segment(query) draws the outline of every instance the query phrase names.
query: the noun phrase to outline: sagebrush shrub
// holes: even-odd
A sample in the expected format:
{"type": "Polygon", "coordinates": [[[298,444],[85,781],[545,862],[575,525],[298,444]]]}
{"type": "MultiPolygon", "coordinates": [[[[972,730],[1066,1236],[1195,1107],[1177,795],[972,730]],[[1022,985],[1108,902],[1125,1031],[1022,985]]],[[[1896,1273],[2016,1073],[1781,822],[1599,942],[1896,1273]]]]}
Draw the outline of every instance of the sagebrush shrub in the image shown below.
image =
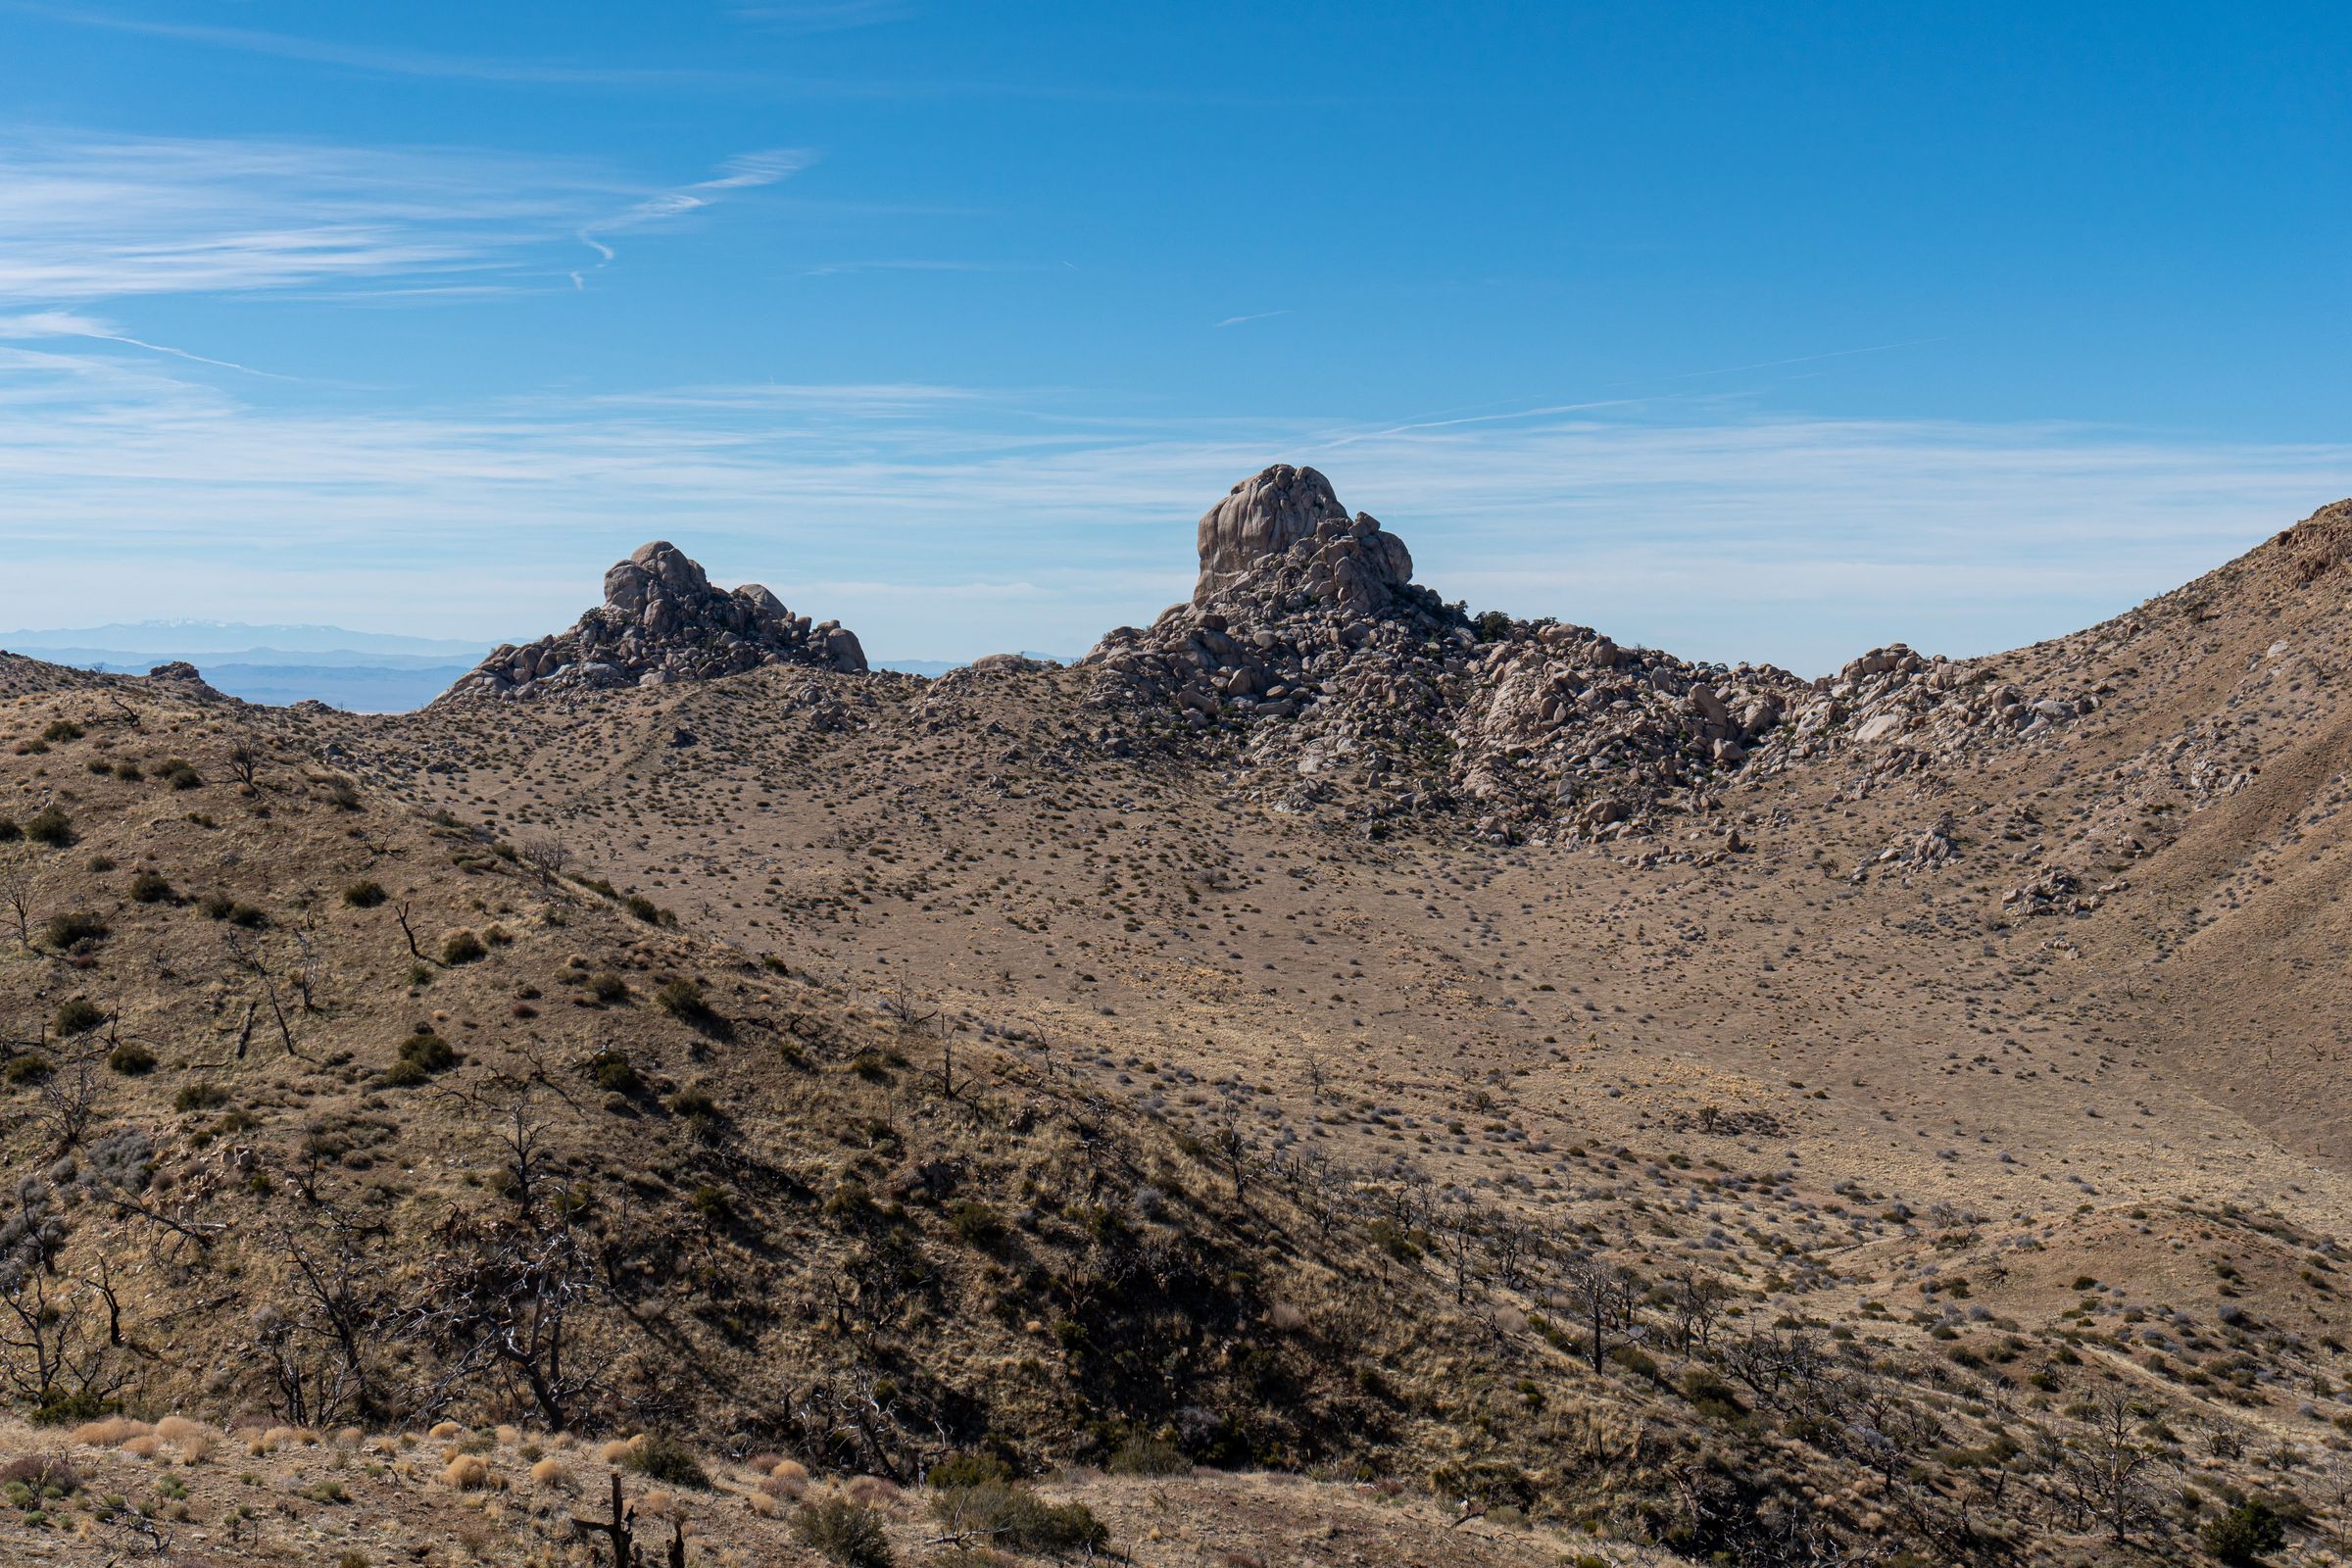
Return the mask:
{"type": "Polygon", "coordinates": [[[144,1047],[132,1042],[123,1042],[114,1049],[108,1058],[109,1069],[125,1076],[142,1076],[155,1068],[158,1059],[153,1053],[144,1047]]]}
{"type": "Polygon", "coordinates": [[[68,847],[75,841],[70,817],[56,806],[44,807],[22,825],[23,836],[32,842],[54,848],[68,847]]]}
{"type": "Polygon", "coordinates": [[[710,1485],[708,1475],[691,1449],[674,1438],[659,1433],[649,1433],[630,1446],[622,1461],[623,1467],[667,1485],[709,1490],[710,1485]]]}
{"type": "Polygon", "coordinates": [[[732,1037],[733,1025],[714,1010],[706,999],[699,983],[690,979],[678,978],[669,981],[660,988],[655,999],[662,1010],[701,1033],[722,1040],[732,1037]]]}
{"type": "Polygon", "coordinates": [[[43,926],[43,940],[53,949],[64,950],[84,942],[103,941],[110,933],[110,926],[101,916],[87,911],[59,914],[51,917],[43,926]]]}
{"type": "Polygon", "coordinates": [[[1190,1474],[1194,1466],[1187,1455],[1173,1444],[1153,1436],[1138,1434],[1128,1438],[1112,1454],[1106,1467],[1111,1474],[1126,1476],[1160,1477],[1190,1474]]]}
{"type": "Polygon", "coordinates": [[[794,1533],[804,1544],[844,1568],[891,1568],[894,1558],[879,1517],[869,1508],[840,1497],[804,1503],[794,1514],[794,1533]]]}
{"type": "Polygon", "coordinates": [[[933,1516],[954,1531],[976,1533],[999,1545],[1022,1553],[1057,1556],[1099,1551],[1107,1544],[1108,1532],[1085,1503],[1054,1504],[1044,1499],[1026,1486],[1014,1482],[991,1481],[941,1491],[932,1501],[933,1516]]]}
{"type": "Polygon", "coordinates": [[[412,1087],[422,1083],[435,1074],[455,1065],[458,1059],[455,1051],[438,1035],[428,1030],[420,1029],[400,1046],[396,1060],[384,1075],[384,1082],[399,1087],[412,1087]]]}

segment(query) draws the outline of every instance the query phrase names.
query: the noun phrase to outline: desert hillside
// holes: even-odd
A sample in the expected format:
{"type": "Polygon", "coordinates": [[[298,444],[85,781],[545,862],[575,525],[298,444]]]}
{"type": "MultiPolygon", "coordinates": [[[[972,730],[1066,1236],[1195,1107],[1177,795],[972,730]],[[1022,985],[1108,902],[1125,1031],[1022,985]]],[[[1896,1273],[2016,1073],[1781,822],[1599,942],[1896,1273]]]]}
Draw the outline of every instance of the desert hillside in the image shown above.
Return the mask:
{"type": "Polygon", "coordinates": [[[2145,1552],[2341,1561],[2352,1474],[2346,856],[2352,506],[2331,507],[2208,576],[2085,632],[1984,660],[1871,649],[1827,681],[1618,645],[1604,628],[1476,613],[1416,581],[1406,546],[1309,469],[1269,468],[1201,518],[1195,595],[1067,667],[1004,656],[933,679],[867,671],[856,636],[649,544],[571,631],[496,654],[431,709],[385,717],[238,704],[180,668],[134,680],[0,658],[0,1104],[12,1196],[0,1252],[13,1560],[580,1561],[611,1546],[574,1530],[617,1472],[649,1548],[711,1562],[819,1561],[861,1528],[908,1562],[1128,1551],[1136,1562],[2132,1561],[2145,1552]]]}

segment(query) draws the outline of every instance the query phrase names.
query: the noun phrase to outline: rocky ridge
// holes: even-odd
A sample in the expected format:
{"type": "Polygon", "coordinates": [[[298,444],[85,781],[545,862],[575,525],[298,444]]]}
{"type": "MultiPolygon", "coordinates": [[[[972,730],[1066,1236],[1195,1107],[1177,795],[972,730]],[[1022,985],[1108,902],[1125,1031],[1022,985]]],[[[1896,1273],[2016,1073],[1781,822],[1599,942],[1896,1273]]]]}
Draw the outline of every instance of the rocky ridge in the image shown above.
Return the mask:
{"type": "Polygon", "coordinates": [[[1900,643],[1874,650],[1842,666],[1837,675],[1815,682],[1809,694],[1758,749],[1752,764],[1761,772],[1850,750],[1867,756],[1873,773],[1898,772],[1998,744],[2034,741],[2048,736],[2100,706],[2097,693],[2037,695],[1999,675],[1988,663],[1922,656],[1900,643]]]}
{"type": "Polygon", "coordinates": [[[1410,552],[1367,514],[1349,514],[1317,470],[1276,465],[1235,486],[1199,523],[1200,576],[1192,599],[1165,612],[1149,627],[1115,629],[1080,662],[1097,672],[1091,700],[1099,708],[1174,715],[1182,730],[1234,737],[1247,792],[1293,812],[1335,806],[1366,822],[1441,808],[1470,811],[1484,836],[1506,839],[1531,832],[1593,842],[1650,830],[1660,810],[1703,801],[1740,773],[1761,774],[1850,752],[1864,779],[1909,772],[2001,746],[2045,739],[2099,705],[2096,691],[2030,691],[1981,662],[1924,657],[1899,644],[1867,652],[1833,676],[1809,681],[1770,664],[1704,664],[1619,643],[1591,627],[1468,612],[1413,581],[1410,552]]]}
{"type": "Polygon", "coordinates": [[[1098,672],[1091,700],[1100,708],[1174,711],[1188,730],[1233,732],[1254,793],[1293,812],[1335,804],[1369,821],[1436,808],[1470,808],[1488,834],[1505,837],[1529,821],[1566,816],[1571,832],[1613,837],[1667,792],[1708,780],[1739,764],[1748,745],[1810,690],[1802,680],[1768,666],[1709,667],[1619,645],[1590,628],[1469,614],[1413,581],[1410,552],[1367,514],[1348,514],[1318,471],[1277,465],[1236,486],[1200,523],[1200,575],[1191,602],[1170,608],[1148,628],[1118,628],[1081,662],[1098,672]]]}
{"type": "Polygon", "coordinates": [[[643,546],[604,574],[604,602],[567,630],[520,647],[503,645],[436,701],[437,705],[496,699],[531,699],[562,693],[711,679],[766,665],[792,664],[863,674],[868,666],[857,636],[837,622],[794,614],[769,589],[754,583],[723,591],[710,584],[702,566],[665,540],[643,546]]]}

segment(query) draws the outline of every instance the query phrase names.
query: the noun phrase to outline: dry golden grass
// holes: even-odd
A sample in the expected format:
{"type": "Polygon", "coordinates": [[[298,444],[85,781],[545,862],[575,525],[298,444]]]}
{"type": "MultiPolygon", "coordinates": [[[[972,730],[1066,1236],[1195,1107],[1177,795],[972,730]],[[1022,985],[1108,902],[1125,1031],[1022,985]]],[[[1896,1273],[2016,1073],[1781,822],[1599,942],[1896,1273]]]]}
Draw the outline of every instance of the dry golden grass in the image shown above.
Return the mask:
{"type": "Polygon", "coordinates": [[[463,1491],[477,1491],[492,1485],[492,1473],[488,1465],[479,1455],[461,1454],[449,1460],[442,1473],[442,1482],[454,1490],[463,1491]]]}

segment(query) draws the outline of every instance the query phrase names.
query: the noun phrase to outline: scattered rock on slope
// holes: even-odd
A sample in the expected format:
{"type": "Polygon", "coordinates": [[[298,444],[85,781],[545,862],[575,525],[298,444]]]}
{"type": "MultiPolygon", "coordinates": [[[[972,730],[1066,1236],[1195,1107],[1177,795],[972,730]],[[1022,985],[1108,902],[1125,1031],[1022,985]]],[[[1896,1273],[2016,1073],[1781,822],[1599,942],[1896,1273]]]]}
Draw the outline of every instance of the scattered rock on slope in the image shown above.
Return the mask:
{"type": "Polygon", "coordinates": [[[727,592],[711,586],[703,568],[668,542],[656,540],[606,571],[603,606],[589,612],[569,630],[519,648],[503,645],[437,702],[548,696],[555,693],[713,678],[770,664],[797,664],[863,674],[868,666],[856,634],[836,623],[794,614],[766,587],[749,583],[727,592]]]}

